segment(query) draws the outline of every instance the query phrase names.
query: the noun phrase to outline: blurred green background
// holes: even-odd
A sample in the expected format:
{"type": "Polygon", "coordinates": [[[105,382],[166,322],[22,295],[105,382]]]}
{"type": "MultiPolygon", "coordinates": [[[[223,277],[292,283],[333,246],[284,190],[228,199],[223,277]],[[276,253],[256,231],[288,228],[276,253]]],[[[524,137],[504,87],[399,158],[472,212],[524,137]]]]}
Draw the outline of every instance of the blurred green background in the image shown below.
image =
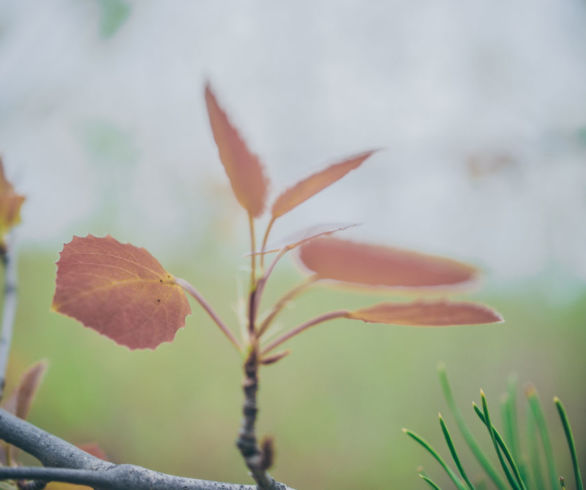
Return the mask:
{"type": "MultiPolygon", "coordinates": [[[[106,234],[148,249],[170,272],[191,281],[234,329],[247,281],[247,227],[216,154],[203,105],[203,83],[211,79],[220,100],[270,174],[272,195],[331,161],[372,148],[386,148],[331,189],[284,217],[273,232],[276,240],[307,226],[327,222],[364,222],[343,236],[417,249],[471,262],[486,272],[480,286],[462,297],[487,303],[505,316],[504,325],[433,329],[390,327],[341,320],[318,327],[291,341],[292,355],[261,373],[259,434],[274,434],[278,453],[273,475],[298,489],[347,489],[426,488],[416,474],[418,465],[450,489],[434,461],[400,431],[406,426],[443,448],[436,412],[442,411],[453,428],[437,382],[436,363],[445,361],[459,404],[487,448],[491,444],[472,414],[471,403],[484,388],[495,413],[510,374],[536,385],[546,407],[560,471],[570,476],[569,459],[551,399],[557,394],[567,406],[583,461],[586,454],[586,355],[586,9],[583,0],[442,1],[437,2],[302,0],[296,2],[75,0],[0,2],[0,148],[10,180],[27,198],[17,235],[20,257],[20,299],[8,382],[13,386],[28,364],[48,358],[50,368],[31,415],[32,422],[73,442],[97,441],[112,459],[199,478],[245,482],[248,476],[234,444],[241,412],[240,358],[197,305],[174,342],[146,352],[132,352],[50,310],[58,251],[73,235],[106,234]]],[[[330,309],[365,305],[397,297],[318,287],[301,297],[278,320],[284,329],[330,309]]],[[[284,261],[271,279],[265,305],[302,279],[292,261],[284,261]]],[[[478,465],[468,459],[469,475],[480,475],[478,465]]]]}
{"type": "MultiPolygon", "coordinates": [[[[440,447],[444,447],[435,415],[446,410],[434,370],[439,360],[446,361],[456,396],[472,425],[479,429],[469,402],[477,400],[480,386],[486,391],[495,411],[509,374],[516,373],[521,383],[534,382],[546,405],[560,469],[570,476],[569,462],[560,426],[550,401],[554,395],[560,396],[567,406],[575,431],[580,455],[585,453],[584,397],[586,288],[564,307],[547,304],[551,278],[544,277],[506,291],[488,286],[471,296],[498,309],[507,320],[504,325],[448,328],[419,328],[389,327],[342,320],[314,328],[291,342],[293,354],[276,365],[262,369],[261,379],[259,432],[274,434],[277,445],[276,477],[297,488],[379,489],[384,488],[423,488],[414,471],[421,464],[441,482],[437,465],[400,431],[402,427],[412,428],[440,447]]],[[[27,365],[43,357],[51,363],[31,416],[32,422],[73,442],[97,441],[114,461],[135,463],[163,471],[208,479],[246,481],[245,470],[233,442],[239,426],[241,397],[239,357],[217,329],[197,306],[173,343],[161,345],[156,351],[129,351],[73,321],[48,311],[54,287],[55,255],[28,252],[21,255],[21,295],[10,374],[13,381],[27,365]]],[[[232,326],[235,322],[234,306],[237,301],[234,275],[235,255],[219,254],[210,247],[195,251],[192,258],[164,264],[171,271],[193,281],[232,326]]],[[[294,325],[324,310],[374,303],[376,296],[317,287],[296,302],[280,320],[285,325],[294,325]]],[[[298,271],[286,266],[279,270],[270,285],[272,298],[299,279],[298,271]]],[[[476,430],[480,440],[490,447],[486,433],[476,430]]],[[[469,462],[470,473],[480,475],[477,465],[469,462]]]]}

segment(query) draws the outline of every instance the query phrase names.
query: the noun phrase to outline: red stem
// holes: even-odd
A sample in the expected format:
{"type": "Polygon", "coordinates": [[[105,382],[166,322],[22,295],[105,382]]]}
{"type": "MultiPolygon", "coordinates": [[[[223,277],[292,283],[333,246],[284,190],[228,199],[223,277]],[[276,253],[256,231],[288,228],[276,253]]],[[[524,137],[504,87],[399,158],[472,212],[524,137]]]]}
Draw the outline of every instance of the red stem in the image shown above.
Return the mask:
{"type": "Polygon", "coordinates": [[[231,342],[239,351],[242,351],[242,347],[238,341],[230,330],[219,317],[209,304],[197,290],[187,281],[181,278],[175,277],[174,279],[176,284],[193,297],[202,307],[231,342]]]}
{"type": "Polygon", "coordinates": [[[269,344],[262,350],[261,355],[263,356],[286,341],[307,329],[315,325],[334,319],[347,317],[349,312],[346,310],[339,310],[327,313],[314,318],[296,327],[279,337],[269,344]]]}

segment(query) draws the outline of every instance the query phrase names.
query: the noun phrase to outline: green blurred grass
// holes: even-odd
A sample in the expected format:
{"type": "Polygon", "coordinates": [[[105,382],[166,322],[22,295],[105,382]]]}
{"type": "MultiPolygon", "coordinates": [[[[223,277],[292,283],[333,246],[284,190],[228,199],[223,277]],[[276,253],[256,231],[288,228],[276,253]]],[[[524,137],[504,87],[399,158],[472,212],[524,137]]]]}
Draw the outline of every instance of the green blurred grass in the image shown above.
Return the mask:
{"type": "MultiPolygon", "coordinates": [[[[445,360],[457,400],[482,441],[490,447],[470,408],[481,386],[495,405],[510,373],[517,373],[521,382],[534,382],[547,406],[559,467],[570,477],[569,462],[551,399],[556,394],[565,402],[575,431],[579,454],[585,455],[584,401],[586,289],[561,307],[549,302],[547,278],[507,288],[487,287],[472,295],[498,309],[506,319],[505,325],[431,329],[381,326],[343,320],[320,326],[291,341],[293,355],[261,372],[259,432],[276,436],[277,458],[273,475],[299,489],[345,489],[426,488],[415,472],[421,463],[433,477],[441,473],[420,449],[400,431],[406,426],[425,436],[436,447],[443,448],[436,412],[447,412],[436,377],[436,364],[445,360]]],[[[75,443],[97,441],[114,461],[139,464],[163,471],[208,479],[247,482],[247,473],[234,445],[240,418],[240,358],[208,318],[193,304],[194,312],[173,343],[164,344],[155,351],[128,351],[72,320],[50,312],[57,255],[31,251],[20,256],[20,301],[8,381],[13,384],[28,364],[45,357],[51,365],[30,418],[34,423],[75,443]]],[[[171,272],[191,280],[230,324],[235,324],[236,283],[231,266],[236,262],[209,246],[192,262],[163,263],[171,272]]],[[[377,296],[321,287],[303,297],[279,319],[290,327],[316,314],[334,308],[375,303],[377,296]]],[[[275,297],[301,278],[291,266],[283,266],[270,281],[268,298],[275,297]]],[[[471,477],[481,473],[471,460],[464,462],[471,477]]],[[[246,285],[245,273],[240,272],[239,281],[246,285]]]]}

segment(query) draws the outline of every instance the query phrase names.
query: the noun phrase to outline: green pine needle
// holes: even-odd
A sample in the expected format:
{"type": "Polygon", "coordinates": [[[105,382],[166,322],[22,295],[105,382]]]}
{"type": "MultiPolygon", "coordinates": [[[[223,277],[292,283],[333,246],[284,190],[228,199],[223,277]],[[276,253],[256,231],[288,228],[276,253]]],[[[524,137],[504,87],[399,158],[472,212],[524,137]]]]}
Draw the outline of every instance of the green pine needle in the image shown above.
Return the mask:
{"type": "Polygon", "coordinates": [[[507,389],[506,402],[503,408],[506,412],[503,418],[503,421],[505,425],[505,435],[508,435],[505,439],[510,448],[514,460],[519,463],[519,467],[522,477],[526,476],[526,470],[524,462],[521,455],[522,454],[519,435],[519,426],[517,414],[517,398],[518,384],[517,377],[513,375],[508,378],[507,389]]]}
{"type": "Polygon", "coordinates": [[[459,457],[455,448],[453,441],[443,417],[439,414],[438,416],[441,428],[448,447],[458,470],[463,479],[470,490],[474,490],[474,487],[470,481],[462,465],[459,457]]]}
{"type": "Polygon", "coordinates": [[[552,447],[543,410],[536,390],[532,385],[526,391],[527,400],[532,411],[541,440],[544,451],[547,466],[552,490],[558,487],[559,483],[556,471],[552,447]]]}
{"type": "Polygon", "coordinates": [[[421,473],[418,476],[424,480],[426,482],[433,488],[436,490],[441,490],[441,488],[434,482],[428,477],[425,474],[421,473]]]}
{"type": "Polygon", "coordinates": [[[442,362],[438,367],[438,374],[443,393],[449,408],[464,439],[473,454],[491,480],[499,490],[506,490],[506,486],[504,482],[493,465],[484,453],[467,425],[461,412],[454,399],[449,382],[445,365],[442,362]]]}
{"type": "Polygon", "coordinates": [[[527,406],[527,425],[528,445],[533,478],[536,490],[545,490],[543,475],[541,464],[538,441],[536,421],[532,410],[530,406],[527,406]]]}
{"type": "MultiPolygon", "coordinates": [[[[555,404],[563,426],[564,431],[569,448],[575,477],[577,490],[583,490],[583,483],[578,461],[572,430],[564,407],[561,401],[558,397],[554,397],[554,404],[555,404]]],[[[562,484],[563,489],[563,479],[560,479],[562,484]]]]}
{"type": "Polygon", "coordinates": [[[465,485],[461,481],[456,474],[447,464],[443,459],[431,445],[425,440],[420,436],[413,432],[407,429],[403,429],[403,432],[413,439],[423,447],[443,468],[459,490],[467,490],[465,485]]]}
{"type": "Polygon", "coordinates": [[[491,421],[486,398],[483,391],[481,389],[481,397],[483,410],[480,410],[474,403],[473,406],[475,411],[488,430],[494,445],[497,456],[509,483],[515,490],[526,490],[525,484],[522,480],[517,466],[511,455],[510,451],[504,441],[502,437],[491,421]],[[508,464],[506,464],[503,455],[508,464]]]}

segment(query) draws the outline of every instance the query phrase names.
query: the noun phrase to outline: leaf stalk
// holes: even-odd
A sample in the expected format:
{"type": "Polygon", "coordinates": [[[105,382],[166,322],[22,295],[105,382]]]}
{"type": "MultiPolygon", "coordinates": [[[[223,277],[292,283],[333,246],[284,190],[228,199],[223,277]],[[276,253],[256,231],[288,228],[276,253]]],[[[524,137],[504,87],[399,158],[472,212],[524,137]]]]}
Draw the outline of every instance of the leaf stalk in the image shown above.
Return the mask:
{"type": "Polygon", "coordinates": [[[187,281],[181,278],[175,277],[174,279],[175,283],[195,299],[230,341],[237,349],[238,351],[242,351],[242,346],[230,330],[200,293],[196,289],[196,288],[187,281]]]}

